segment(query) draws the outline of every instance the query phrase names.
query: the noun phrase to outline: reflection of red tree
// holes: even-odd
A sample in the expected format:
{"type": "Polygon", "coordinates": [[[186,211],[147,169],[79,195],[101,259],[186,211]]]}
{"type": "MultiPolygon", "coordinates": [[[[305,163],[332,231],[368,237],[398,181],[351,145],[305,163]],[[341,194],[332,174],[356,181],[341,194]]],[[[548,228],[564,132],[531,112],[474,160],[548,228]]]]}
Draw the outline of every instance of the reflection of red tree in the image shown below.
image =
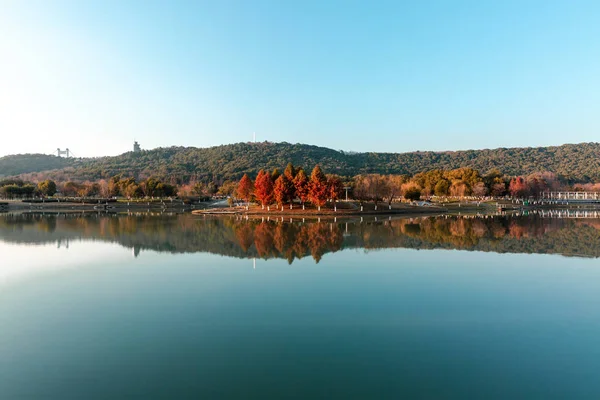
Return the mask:
{"type": "Polygon", "coordinates": [[[455,236],[465,236],[467,232],[466,220],[462,219],[456,219],[458,220],[452,222],[450,225],[450,232],[455,236]]]}
{"type": "Polygon", "coordinates": [[[235,234],[239,244],[243,251],[246,253],[252,244],[253,240],[253,231],[248,223],[242,223],[235,228],[235,234]]]}
{"type": "Polygon", "coordinates": [[[311,254],[317,264],[322,257],[327,247],[327,236],[326,234],[328,231],[324,223],[314,223],[309,226],[308,231],[308,244],[310,248],[311,254]]]}
{"type": "Polygon", "coordinates": [[[337,224],[335,225],[330,225],[328,240],[329,250],[335,252],[341,250],[343,242],[343,235],[341,230],[337,224]]]}
{"type": "Polygon", "coordinates": [[[293,250],[296,258],[300,259],[304,257],[308,251],[308,236],[309,238],[308,232],[307,225],[302,225],[299,230],[297,234],[293,243],[293,250]]]}
{"type": "Polygon", "coordinates": [[[273,240],[275,249],[276,249],[279,255],[283,254],[287,246],[288,240],[286,233],[286,228],[285,224],[281,223],[274,228],[273,240]]]}
{"type": "Polygon", "coordinates": [[[509,226],[509,233],[508,231],[509,236],[516,238],[520,238],[524,236],[526,232],[526,231],[525,227],[521,225],[516,221],[511,221],[510,225],[509,226]]]}
{"type": "Polygon", "coordinates": [[[472,222],[472,231],[475,236],[479,238],[481,238],[485,236],[488,230],[485,224],[482,220],[477,219],[472,222]]]}
{"type": "Polygon", "coordinates": [[[258,253],[259,257],[264,258],[268,257],[273,251],[273,232],[271,224],[266,222],[261,222],[256,228],[254,232],[254,243],[258,253]]]}
{"type": "Polygon", "coordinates": [[[505,226],[500,222],[502,221],[494,220],[491,225],[490,231],[491,230],[492,231],[492,235],[497,239],[503,238],[506,234],[506,230],[505,226]]]}
{"type": "Polygon", "coordinates": [[[293,224],[280,224],[275,232],[274,238],[275,246],[279,253],[281,257],[285,258],[289,264],[292,264],[295,254],[293,246],[297,236],[298,232],[298,228],[293,224]]]}

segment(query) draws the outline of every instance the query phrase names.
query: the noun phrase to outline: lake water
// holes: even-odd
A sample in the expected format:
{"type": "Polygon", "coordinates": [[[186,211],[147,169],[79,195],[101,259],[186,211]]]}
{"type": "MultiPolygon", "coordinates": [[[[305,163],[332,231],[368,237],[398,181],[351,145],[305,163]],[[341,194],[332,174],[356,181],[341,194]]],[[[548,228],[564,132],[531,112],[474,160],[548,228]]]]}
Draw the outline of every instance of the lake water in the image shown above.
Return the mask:
{"type": "Polygon", "coordinates": [[[372,218],[331,221],[250,220],[179,215],[165,216],[33,215],[0,214],[0,399],[54,399],[307,398],[536,399],[600,399],[600,219],[556,219],[537,216],[447,217],[384,220],[372,218]]]}

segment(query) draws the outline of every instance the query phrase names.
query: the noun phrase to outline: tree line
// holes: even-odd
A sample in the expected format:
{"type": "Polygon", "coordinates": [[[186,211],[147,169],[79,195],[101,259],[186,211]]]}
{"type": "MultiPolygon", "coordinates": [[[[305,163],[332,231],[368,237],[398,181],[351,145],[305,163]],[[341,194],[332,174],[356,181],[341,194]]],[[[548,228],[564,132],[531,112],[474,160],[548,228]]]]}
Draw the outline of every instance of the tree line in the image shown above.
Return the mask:
{"type": "Polygon", "coordinates": [[[52,196],[57,192],[57,186],[55,182],[51,180],[45,180],[36,184],[17,179],[6,179],[4,180],[0,180],[0,197],[8,199],[23,198],[31,198],[35,196],[43,196],[47,197],[52,196]]]}
{"type": "Polygon", "coordinates": [[[315,166],[308,178],[303,168],[295,168],[292,163],[289,163],[282,174],[275,168],[271,173],[260,170],[253,182],[246,173],[239,182],[236,189],[236,195],[248,203],[254,198],[263,209],[275,203],[281,208],[285,204],[292,208],[295,199],[299,199],[304,210],[306,202],[310,202],[319,209],[329,200],[335,202],[341,197],[344,186],[339,176],[335,175],[326,176],[319,165],[315,166]]]}
{"type": "Polygon", "coordinates": [[[473,168],[459,168],[451,170],[436,169],[411,175],[383,174],[362,174],[350,177],[324,173],[320,165],[315,166],[309,177],[303,168],[294,166],[290,161],[282,174],[277,167],[270,172],[262,168],[255,177],[245,173],[240,181],[229,180],[195,181],[184,184],[169,183],[157,177],[150,177],[139,181],[132,177],[117,175],[110,178],[84,182],[43,180],[35,182],[18,179],[5,179],[0,181],[0,198],[27,199],[34,197],[51,197],[58,193],[65,197],[92,198],[104,198],[121,197],[131,199],[155,197],[170,197],[207,199],[217,196],[235,198],[248,202],[255,201],[264,208],[276,204],[280,207],[287,205],[293,207],[294,201],[299,201],[303,207],[309,203],[320,209],[329,201],[336,203],[344,194],[346,187],[349,198],[361,202],[390,203],[403,199],[411,201],[422,199],[451,197],[458,198],[469,196],[480,198],[489,197],[538,198],[543,192],[561,190],[584,191],[600,191],[600,184],[570,184],[551,172],[534,173],[524,176],[509,176],[494,168],[484,174],[473,168]]]}
{"type": "Polygon", "coordinates": [[[28,199],[36,197],[48,198],[58,193],[65,197],[92,198],[103,198],[122,197],[131,199],[147,197],[172,197],[177,195],[178,188],[153,177],[138,183],[134,178],[128,177],[115,176],[107,180],[101,180],[97,182],[76,182],[70,181],[57,183],[51,180],[45,180],[36,184],[18,179],[7,179],[0,181],[0,197],[10,199],[28,199]]]}

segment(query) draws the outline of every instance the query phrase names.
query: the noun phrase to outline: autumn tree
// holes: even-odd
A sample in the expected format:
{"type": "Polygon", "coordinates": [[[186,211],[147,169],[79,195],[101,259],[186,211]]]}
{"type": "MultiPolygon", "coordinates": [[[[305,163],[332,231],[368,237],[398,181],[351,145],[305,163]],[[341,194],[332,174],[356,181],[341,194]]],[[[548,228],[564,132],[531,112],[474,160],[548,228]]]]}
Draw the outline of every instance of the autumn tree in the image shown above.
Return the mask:
{"type": "Polygon", "coordinates": [[[468,186],[467,183],[462,180],[454,180],[451,185],[450,188],[450,194],[455,197],[463,197],[471,193],[468,186]]]}
{"type": "Polygon", "coordinates": [[[77,195],[78,197],[82,198],[86,197],[88,190],[88,188],[86,184],[80,184],[79,186],[78,184],[77,195]]]}
{"type": "Polygon", "coordinates": [[[488,190],[483,181],[475,184],[472,188],[472,193],[474,196],[481,197],[485,196],[488,194],[488,190]]]}
{"type": "Polygon", "coordinates": [[[108,186],[108,181],[104,180],[106,179],[102,179],[98,182],[99,188],[99,195],[104,198],[108,198],[110,195],[109,189],[108,186]]]}
{"type": "Polygon", "coordinates": [[[102,189],[100,183],[93,182],[88,182],[86,185],[86,191],[85,196],[90,197],[94,197],[100,195],[101,189],[102,189]]]}
{"type": "Polygon", "coordinates": [[[73,197],[77,196],[80,185],[77,183],[72,181],[68,181],[62,185],[61,192],[64,196],[73,197]]]}
{"type": "Polygon", "coordinates": [[[362,207],[364,201],[368,198],[368,183],[366,175],[359,175],[354,178],[353,196],[359,201],[362,207]]]}
{"type": "Polygon", "coordinates": [[[434,188],[434,194],[437,196],[446,196],[449,194],[450,184],[447,179],[440,179],[436,184],[434,188]]]}
{"type": "Polygon", "coordinates": [[[252,182],[246,173],[240,181],[237,186],[236,191],[238,197],[245,200],[246,204],[246,208],[248,208],[248,203],[251,196],[254,190],[254,186],[252,182]]]}
{"type": "Polygon", "coordinates": [[[128,198],[128,199],[141,197],[142,193],[140,186],[134,181],[131,181],[122,187],[121,191],[124,196],[128,198]]]}
{"type": "Polygon", "coordinates": [[[192,188],[192,192],[196,194],[197,196],[201,197],[205,196],[207,191],[206,186],[203,182],[195,182],[192,188]]]}
{"type": "Polygon", "coordinates": [[[344,188],[343,184],[339,176],[335,175],[330,175],[327,179],[327,186],[328,196],[334,203],[334,207],[336,207],[335,204],[342,195],[344,188]]]}
{"type": "Polygon", "coordinates": [[[260,170],[258,175],[255,181],[255,185],[254,194],[258,201],[261,203],[262,209],[271,204],[273,200],[273,183],[271,179],[271,174],[263,171],[265,170],[260,170]]]}
{"type": "Polygon", "coordinates": [[[391,205],[394,199],[401,193],[401,189],[402,185],[406,182],[406,177],[401,175],[388,175],[386,178],[387,182],[388,192],[388,204],[391,209],[391,205]]]}
{"type": "Polygon", "coordinates": [[[289,162],[284,171],[284,176],[285,174],[288,179],[288,180],[293,181],[295,177],[297,172],[295,168],[291,162],[289,162]]]}
{"type": "Polygon", "coordinates": [[[274,182],[278,179],[281,174],[278,168],[274,168],[274,169],[271,174],[271,178],[272,182],[274,182]]]}
{"type": "Polygon", "coordinates": [[[503,196],[506,192],[506,185],[503,181],[498,183],[493,183],[490,190],[490,193],[494,196],[498,197],[503,196]]]}
{"type": "Polygon", "coordinates": [[[305,204],[309,199],[309,194],[310,190],[308,178],[301,167],[297,172],[293,182],[296,193],[296,195],[300,200],[302,204],[303,209],[305,208],[305,204]]]}
{"type": "Polygon", "coordinates": [[[293,183],[289,180],[285,174],[279,176],[274,185],[273,191],[275,200],[279,206],[283,208],[283,204],[286,202],[290,202],[291,205],[293,189],[294,188],[293,183]]]}
{"type": "Polygon", "coordinates": [[[386,180],[382,175],[376,174],[370,174],[365,177],[367,186],[368,197],[375,202],[375,210],[377,210],[378,202],[388,195],[389,191],[389,187],[386,180]]]}
{"type": "Polygon", "coordinates": [[[57,189],[56,183],[54,181],[50,180],[45,180],[43,181],[38,183],[37,188],[38,191],[44,196],[52,196],[56,193],[57,189]]]}
{"type": "Polygon", "coordinates": [[[508,192],[514,197],[524,197],[528,194],[528,190],[527,185],[523,177],[514,177],[510,182],[508,192]]]}
{"type": "Polygon", "coordinates": [[[120,181],[120,177],[121,176],[118,175],[111,177],[109,181],[108,182],[108,197],[115,197],[119,196],[120,192],[119,181],[120,181]]]}
{"type": "Polygon", "coordinates": [[[237,186],[235,182],[229,180],[225,180],[219,187],[217,191],[217,194],[228,197],[234,195],[236,190],[236,186],[237,186]]]}
{"type": "Polygon", "coordinates": [[[297,170],[293,165],[292,163],[288,163],[285,170],[284,169],[284,174],[288,180],[291,184],[290,193],[289,195],[290,199],[290,209],[292,209],[293,205],[293,201],[297,196],[297,192],[294,181],[297,174],[297,170]]]}
{"type": "Polygon", "coordinates": [[[309,194],[310,201],[317,206],[319,211],[326,202],[328,196],[327,185],[327,180],[325,175],[322,171],[319,165],[316,165],[313,170],[310,177],[309,194]]]}
{"type": "Polygon", "coordinates": [[[178,188],[177,196],[181,198],[186,198],[192,196],[193,190],[193,185],[189,184],[183,184],[185,185],[180,185],[178,188]]]}

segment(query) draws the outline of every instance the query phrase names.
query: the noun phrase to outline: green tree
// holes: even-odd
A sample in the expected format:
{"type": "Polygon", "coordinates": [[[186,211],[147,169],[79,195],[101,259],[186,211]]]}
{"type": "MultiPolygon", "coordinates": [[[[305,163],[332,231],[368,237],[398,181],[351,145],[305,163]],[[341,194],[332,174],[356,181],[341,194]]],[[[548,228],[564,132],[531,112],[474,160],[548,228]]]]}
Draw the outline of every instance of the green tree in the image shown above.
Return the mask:
{"type": "Polygon", "coordinates": [[[415,201],[420,199],[421,195],[421,189],[415,186],[408,188],[404,193],[404,198],[411,201],[415,201]]]}
{"type": "Polygon", "coordinates": [[[443,179],[440,179],[435,186],[434,192],[436,196],[446,196],[449,194],[450,184],[447,180],[443,179]]]}
{"type": "Polygon", "coordinates": [[[37,188],[40,193],[44,196],[50,197],[54,195],[57,191],[57,187],[55,182],[48,179],[38,183],[37,188]]]}

